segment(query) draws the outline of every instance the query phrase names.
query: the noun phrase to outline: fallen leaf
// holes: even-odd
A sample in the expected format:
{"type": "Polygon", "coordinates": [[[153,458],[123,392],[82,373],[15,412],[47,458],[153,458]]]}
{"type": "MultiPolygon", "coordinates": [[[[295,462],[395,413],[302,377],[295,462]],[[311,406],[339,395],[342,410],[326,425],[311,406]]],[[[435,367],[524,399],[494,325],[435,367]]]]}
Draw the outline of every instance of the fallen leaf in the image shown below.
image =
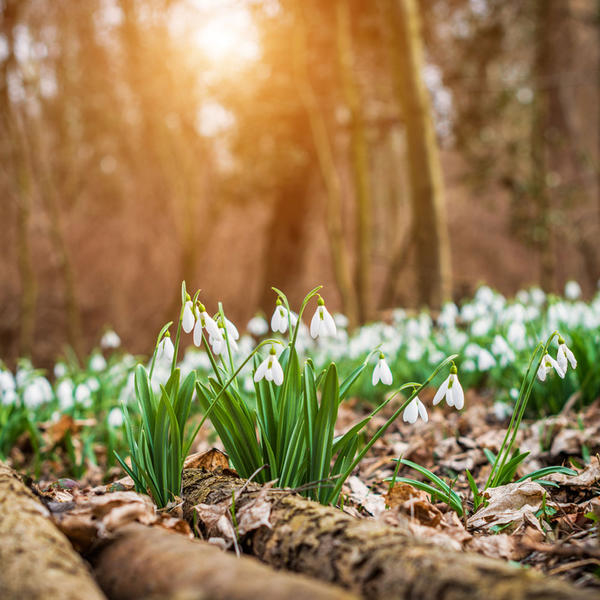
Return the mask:
{"type": "Polygon", "coordinates": [[[184,462],[184,468],[202,468],[208,471],[214,471],[218,468],[227,469],[229,468],[229,461],[227,455],[221,451],[215,448],[213,448],[205,452],[200,452],[189,455],[184,462]]]}

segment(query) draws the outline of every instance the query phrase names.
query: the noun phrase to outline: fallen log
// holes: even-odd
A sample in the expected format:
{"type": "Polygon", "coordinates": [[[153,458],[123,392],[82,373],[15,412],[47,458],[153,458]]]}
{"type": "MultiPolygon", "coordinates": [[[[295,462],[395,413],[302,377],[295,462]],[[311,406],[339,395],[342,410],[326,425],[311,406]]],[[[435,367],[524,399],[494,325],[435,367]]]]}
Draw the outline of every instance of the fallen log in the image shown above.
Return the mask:
{"type": "Polygon", "coordinates": [[[12,469],[0,462],[0,599],[5,600],[31,600],[52,598],[52,600],[101,600],[105,598],[93,579],[85,563],[73,549],[66,537],[60,533],[50,519],[48,511],[22,482],[12,469]]]}
{"type": "MultiPolygon", "coordinates": [[[[370,520],[353,518],[333,507],[326,507],[293,493],[279,490],[269,490],[265,498],[271,505],[270,528],[264,526],[248,533],[242,541],[244,548],[266,563],[340,585],[369,599],[389,598],[431,600],[461,599],[486,600],[590,600],[598,597],[594,592],[578,588],[563,581],[476,554],[445,549],[414,537],[405,531],[370,520]]],[[[265,496],[265,489],[254,483],[249,483],[221,469],[211,472],[201,469],[185,469],[183,477],[184,516],[192,523],[197,505],[225,505],[236,493],[235,506],[238,511],[259,495],[265,496]]]]}
{"type": "Polygon", "coordinates": [[[264,600],[302,599],[319,600],[353,600],[355,596],[341,589],[300,575],[278,572],[250,557],[236,557],[204,542],[192,540],[180,534],[158,527],[148,527],[135,522],[122,528],[97,551],[89,557],[94,567],[96,578],[110,600],[245,600],[257,598],[264,600]]]}

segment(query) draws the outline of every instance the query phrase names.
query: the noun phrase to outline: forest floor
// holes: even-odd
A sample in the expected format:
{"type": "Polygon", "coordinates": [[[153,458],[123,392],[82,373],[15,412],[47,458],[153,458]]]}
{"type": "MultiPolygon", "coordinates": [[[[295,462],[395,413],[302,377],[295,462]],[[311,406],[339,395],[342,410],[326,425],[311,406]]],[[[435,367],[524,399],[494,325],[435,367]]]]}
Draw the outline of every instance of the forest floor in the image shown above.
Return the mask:
{"type": "MultiPolygon", "coordinates": [[[[576,469],[576,476],[555,474],[545,478],[556,484],[544,486],[530,480],[486,490],[487,505],[472,511],[472,496],[464,470],[471,472],[481,491],[491,468],[483,449],[498,452],[508,423],[506,416],[495,414],[491,400],[480,393],[467,393],[465,410],[459,413],[451,409],[432,411],[429,422],[419,421],[414,425],[397,422],[371,450],[344,487],[342,510],[357,518],[380,521],[392,528],[401,526],[415,536],[450,550],[475,552],[565,579],[579,586],[600,590],[600,461],[600,400],[577,413],[573,405],[565,407],[561,414],[534,421],[524,421],[516,441],[520,450],[530,452],[514,479],[545,466],[563,465],[576,469]],[[444,479],[464,498],[465,516],[459,517],[451,508],[412,486],[398,482],[390,489],[390,482],[399,456],[429,469],[444,479]]],[[[173,529],[189,537],[193,533],[179,506],[168,512],[157,512],[149,498],[136,494],[129,478],[118,479],[122,474],[116,469],[90,468],[79,481],[65,478],[60,464],[43,465],[43,477],[27,482],[49,509],[58,524],[79,551],[85,552],[95,538],[132,521],[173,529]]],[[[207,468],[228,466],[224,455],[211,450],[213,437],[201,433],[195,446],[196,453],[190,464],[207,468]]],[[[351,401],[341,406],[338,424],[341,432],[368,412],[370,408],[357,401],[351,401]]],[[[419,473],[403,465],[397,476],[423,480],[419,473]]],[[[379,414],[369,426],[373,432],[390,414],[379,414]]],[[[61,445],[64,432],[53,431],[52,443],[61,445]]],[[[23,460],[24,447],[15,458],[23,460]]]]}

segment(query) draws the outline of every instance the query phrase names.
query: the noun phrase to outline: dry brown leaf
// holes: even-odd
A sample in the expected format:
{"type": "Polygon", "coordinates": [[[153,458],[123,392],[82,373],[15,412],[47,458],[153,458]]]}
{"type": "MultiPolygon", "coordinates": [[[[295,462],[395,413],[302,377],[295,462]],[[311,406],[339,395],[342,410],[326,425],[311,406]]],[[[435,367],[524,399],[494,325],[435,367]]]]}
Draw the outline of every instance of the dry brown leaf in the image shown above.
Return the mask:
{"type": "Polygon", "coordinates": [[[574,476],[565,475],[560,473],[550,474],[546,479],[553,481],[562,486],[577,487],[589,487],[600,482],[600,463],[597,455],[591,458],[590,463],[578,475],[574,476]]]}
{"type": "Polygon", "coordinates": [[[224,469],[229,469],[229,463],[227,455],[221,451],[215,448],[213,448],[205,452],[200,452],[189,455],[184,462],[184,468],[202,468],[208,471],[214,471],[219,468],[224,469]]]}
{"type": "Polygon", "coordinates": [[[48,451],[58,443],[63,440],[67,433],[76,434],[84,427],[94,427],[97,423],[95,419],[74,419],[72,416],[64,414],[56,421],[41,422],[39,426],[42,432],[42,437],[45,444],[41,451],[48,451]]]}
{"type": "Polygon", "coordinates": [[[426,492],[419,490],[411,485],[406,483],[396,483],[383,497],[387,506],[392,509],[400,506],[408,500],[415,498],[427,500],[428,496],[426,492]]]}
{"type": "Polygon", "coordinates": [[[473,537],[467,546],[470,550],[478,552],[491,558],[501,558],[507,560],[519,560],[525,557],[530,551],[521,545],[519,537],[502,533],[500,534],[473,537]]]}
{"type": "Polygon", "coordinates": [[[371,514],[376,517],[385,511],[385,502],[384,497],[371,491],[357,476],[352,476],[346,481],[351,490],[350,499],[361,506],[371,514]]]}
{"type": "MultiPolygon", "coordinates": [[[[469,529],[480,529],[490,532],[492,527],[510,524],[512,530],[521,527],[525,524],[541,529],[535,515],[536,511],[540,508],[546,493],[541,485],[532,481],[525,481],[488,489],[484,494],[489,501],[487,506],[479,510],[467,520],[469,529]]],[[[552,506],[548,501],[547,505],[552,506]]]]}

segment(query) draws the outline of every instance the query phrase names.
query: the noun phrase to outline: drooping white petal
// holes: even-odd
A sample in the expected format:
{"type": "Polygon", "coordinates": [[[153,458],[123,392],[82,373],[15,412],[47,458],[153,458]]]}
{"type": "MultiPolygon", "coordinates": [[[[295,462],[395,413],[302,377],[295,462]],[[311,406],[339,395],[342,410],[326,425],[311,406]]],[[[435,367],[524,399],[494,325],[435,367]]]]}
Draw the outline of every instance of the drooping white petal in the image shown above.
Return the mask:
{"type": "Polygon", "coordinates": [[[577,366],[577,361],[572,351],[565,345],[565,350],[566,356],[572,368],[575,369],[577,366]]]}
{"type": "Polygon", "coordinates": [[[198,318],[195,324],[193,331],[193,342],[195,346],[200,347],[200,346],[202,342],[202,322],[200,318],[198,318]]]}
{"type": "Polygon", "coordinates": [[[380,361],[378,361],[373,370],[372,379],[372,385],[375,386],[379,383],[381,376],[381,365],[380,361]]]}
{"type": "Polygon", "coordinates": [[[563,371],[566,371],[568,364],[567,357],[565,351],[565,344],[560,344],[558,349],[556,361],[557,363],[563,371]]]}
{"type": "Polygon", "coordinates": [[[559,363],[554,359],[552,357],[548,356],[549,361],[551,362],[552,366],[560,377],[564,379],[564,378],[566,374],[566,369],[563,369],[559,363]]]}
{"type": "Polygon", "coordinates": [[[200,314],[200,319],[203,323],[203,325],[210,336],[216,339],[222,338],[221,333],[217,324],[208,313],[205,311],[200,314]]]}
{"type": "Polygon", "coordinates": [[[186,333],[190,333],[194,327],[195,321],[193,310],[192,301],[188,300],[185,304],[183,313],[182,324],[183,329],[186,333]]]}
{"type": "Polygon", "coordinates": [[[157,361],[163,358],[168,361],[172,360],[174,353],[174,347],[170,337],[166,336],[160,341],[158,348],[157,357],[157,361]]]}
{"type": "Polygon", "coordinates": [[[453,402],[454,406],[457,410],[461,410],[464,406],[464,392],[462,387],[456,375],[453,375],[453,384],[451,390],[453,398],[453,402]]]}
{"type": "Polygon", "coordinates": [[[419,411],[417,400],[416,396],[412,401],[408,404],[403,413],[403,421],[413,424],[415,423],[418,417],[419,411]]]}
{"type": "Polygon", "coordinates": [[[546,379],[547,374],[547,370],[545,364],[544,365],[545,360],[544,358],[538,369],[537,376],[540,381],[544,382],[546,379]]]}
{"type": "Polygon", "coordinates": [[[313,339],[316,339],[319,334],[321,325],[321,313],[320,309],[323,308],[319,306],[315,312],[311,320],[310,329],[310,334],[313,339]]]}
{"type": "Polygon", "coordinates": [[[254,376],[254,381],[257,382],[264,378],[268,367],[269,361],[269,357],[262,362],[260,364],[256,370],[254,376]]]}
{"type": "Polygon", "coordinates": [[[225,324],[227,333],[230,339],[234,341],[238,340],[240,336],[238,331],[235,325],[226,317],[225,318],[225,324]]]}
{"type": "Polygon", "coordinates": [[[273,382],[278,386],[282,384],[284,375],[283,370],[279,362],[276,357],[273,357],[272,371],[273,375],[273,382]]]}
{"type": "Polygon", "coordinates": [[[334,318],[331,315],[324,306],[322,306],[323,320],[323,327],[326,335],[333,337],[337,335],[337,330],[334,318]]]}
{"type": "Polygon", "coordinates": [[[393,381],[393,377],[390,369],[388,365],[384,359],[380,359],[379,363],[380,367],[380,379],[383,384],[387,385],[391,385],[393,381]]]}
{"type": "Polygon", "coordinates": [[[436,405],[443,399],[447,392],[450,380],[450,376],[448,376],[448,377],[441,385],[438,389],[434,397],[433,402],[434,407],[436,405]]]}
{"type": "Polygon", "coordinates": [[[425,406],[418,397],[416,397],[419,415],[424,422],[428,422],[428,414],[425,406]]]}
{"type": "Polygon", "coordinates": [[[285,333],[288,326],[287,309],[281,305],[277,305],[273,314],[271,321],[271,327],[274,332],[278,332],[285,333]]]}

